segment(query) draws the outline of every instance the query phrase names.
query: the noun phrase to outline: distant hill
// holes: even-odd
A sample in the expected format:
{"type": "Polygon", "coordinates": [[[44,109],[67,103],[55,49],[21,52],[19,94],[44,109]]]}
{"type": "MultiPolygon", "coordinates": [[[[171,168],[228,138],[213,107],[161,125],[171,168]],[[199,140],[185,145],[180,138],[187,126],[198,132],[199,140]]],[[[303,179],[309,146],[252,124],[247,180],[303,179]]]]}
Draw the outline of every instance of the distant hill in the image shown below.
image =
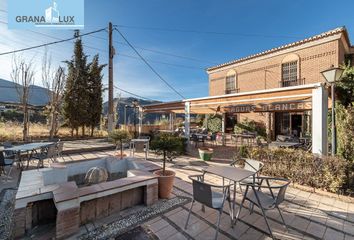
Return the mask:
{"type": "MultiPolygon", "coordinates": [[[[126,98],[121,98],[119,103],[117,106],[117,110],[119,118],[118,121],[119,125],[124,123],[124,111],[125,105],[132,106],[132,103],[134,99],[138,101],[140,105],[150,105],[148,104],[160,103],[157,101],[150,101],[141,99],[131,98],[133,97],[130,97],[126,98]]],[[[144,115],[143,123],[154,123],[161,115],[162,114],[150,113],[144,115]]],[[[127,123],[129,123],[133,124],[134,120],[134,110],[131,108],[127,108],[126,119],[127,119],[127,123]]],[[[108,111],[108,102],[104,102],[103,107],[103,111],[104,115],[107,115],[108,111]]],[[[117,104],[118,99],[114,98],[114,103],[117,104]]],[[[136,123],[138,123],[138,119],[136,119],[136,123]]],[[[138,114],[136,117],[138,118],[138,114]]]]}
{"type": "MultiPolygon", "coordinates": [[[[16,84],[11,81],[3,80],[5,79],[0,79],[0,102],[11,103],[19,103],[19,97],[16,90],[16,84]]],[[[31,84],[29,93],[30,95],[29,100],[29,104],[37,106],[42,106],[47,104],[48,100],[48,90],[42,87],[34,85],[32,85],[31,84]]]]}

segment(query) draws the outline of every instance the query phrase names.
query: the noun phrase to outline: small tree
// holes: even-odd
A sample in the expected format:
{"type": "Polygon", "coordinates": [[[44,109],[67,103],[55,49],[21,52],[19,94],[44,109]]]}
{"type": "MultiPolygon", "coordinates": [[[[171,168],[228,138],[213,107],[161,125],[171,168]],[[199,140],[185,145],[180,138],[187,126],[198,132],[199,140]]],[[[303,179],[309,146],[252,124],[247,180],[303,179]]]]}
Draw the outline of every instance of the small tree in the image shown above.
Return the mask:
{"type": "Polygon", "coordinates": [[[111,138],[115,143],[118,148],[118,143],[120,147],[121,159],[123,156],[123,143],[125,143],[129,138],[130,140],[130,135],[128,131],[120,129],[116,129],[109,134],[109,138],[111,138]]]}
{"type": "Polygon", "coordinates": [[[15,84],[15,86],[19,99],[21,105],[23,110],[23,141],[27,141],[29,133],[29,107],[28,109],[30,94],[30,88],[32,84],[33,86],[34,80],[34,76],[35,74],[32,60],[27,63],[25,59],[21,57],[17,58],[15,55],[12,63],[12,67],[11,76],[12,80],[15,84]]]}
{"type": "Polygon", "coordinates": [[[179,155],[183,152],[183,139],[179,137],[177,137],[172,134],[166,133],[162,133],[154,138],[151,143],[151,149],[154,150],[157,155],[162,155],[163,157],[163,174],[165,177],[165,169],[166,161],[167,159],[171,160],[175,157],[179,155]]]}

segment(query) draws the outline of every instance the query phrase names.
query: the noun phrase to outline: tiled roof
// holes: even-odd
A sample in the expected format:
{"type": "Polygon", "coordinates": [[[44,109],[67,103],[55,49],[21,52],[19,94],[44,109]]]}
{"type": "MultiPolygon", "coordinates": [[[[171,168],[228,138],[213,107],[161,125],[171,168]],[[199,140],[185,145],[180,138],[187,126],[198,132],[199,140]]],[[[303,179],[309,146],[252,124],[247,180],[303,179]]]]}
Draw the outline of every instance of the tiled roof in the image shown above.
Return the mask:
{"type": "Polygon", "coordinates": [[[216,69],[230,65],[244,61],[261,56],[281,50],[292,47],[296,46],[309,42],[327,37],[344,32],[345,33],[347,38],[348,38],[347,31],[345,27],[343,26],[344,27],[339,27],[317,35],[298,41],[284,45],[274,48],[255,54],[245,57],[234,60],[221,64],[207,68],[207,71],[215,70],[216,69]]]}

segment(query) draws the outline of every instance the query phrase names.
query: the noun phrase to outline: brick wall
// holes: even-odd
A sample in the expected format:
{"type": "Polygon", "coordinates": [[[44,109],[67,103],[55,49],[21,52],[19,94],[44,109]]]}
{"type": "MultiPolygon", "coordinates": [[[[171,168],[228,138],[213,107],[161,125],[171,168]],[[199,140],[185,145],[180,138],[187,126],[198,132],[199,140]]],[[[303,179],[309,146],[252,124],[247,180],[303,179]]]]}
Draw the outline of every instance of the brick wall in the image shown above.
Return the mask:
{"type": "Polygon", "coordinates": [[[298,78],[305,78],[305,84],[323,82],[325,81],[320,72],[329,68],[332,64],[337,66],[343,62],[345,51],[341,40],[334,40],[332,41],[316,45],[306,48],[294,51],[289,50],[280,54],[274,55],[274,56],[243,64],[243,63],[236,64],[233,66],[226,66],[217,70],[215,70],[209,74],[209,96],[225,94],[225,81],[227,73],[231,70],[236,70],[237,76],[238,87],[242,93],[243,92],[276,88],[280,86],[279,83],[281,80],[281,63],[287,58],[292,55],[297,56],[299,60],[298,65],[298,78]]]}

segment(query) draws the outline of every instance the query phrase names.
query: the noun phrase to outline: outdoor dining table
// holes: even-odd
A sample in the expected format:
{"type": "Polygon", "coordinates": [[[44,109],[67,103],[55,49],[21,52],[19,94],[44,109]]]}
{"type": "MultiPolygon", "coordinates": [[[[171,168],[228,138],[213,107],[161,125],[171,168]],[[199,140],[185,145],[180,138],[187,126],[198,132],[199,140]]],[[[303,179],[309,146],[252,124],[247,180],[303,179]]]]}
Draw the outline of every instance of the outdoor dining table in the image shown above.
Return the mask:
{"type": "Polygon", "coordinates": [[[134,147],[134,143],[143,143],[147,145],[145,145],[146,147],[146,151],[148,154],[149,150],[149,143],[150,139],[146,138],[140,138],[142,139],[138,138],[140,139],[131,139],[129,147],[130,151],[130,156],[131,154],[132,148],[134,147]]]}
{"type": "Polygon", "coordinates": [[[237,181],[239,183],[244,180],[250,177],[256,178],[255,177],[256,173],[245,169],[232,166],[210,166],[205,169],[203,169],[203,174],[208,173],[210,173],[221,177],[224,179],[222,180],[227,179],[233,182],[234,189],[233,196],[233,204],[231,214],[231,219],[234,219],[234,215],[236,200],[236,185],[237,181]]]}
{"type": "Polygon", "coordinates": [[[33,156],[34,153],[37,153],[37,150],[44,149],[42,148],[47,148],[51,145],[55,144],[55,142],[39,142],[37,143],[31,143],[20,145],[14,146],[10,148],[6,148],[6,151],[11,151],[15,153],[18,157],[21,168],[23,168],[21,161],[21,159],[20,155],[26,153],[27,157],[27,169],[29,165],[29,162],[33,156]]]}
{"type": "Polygon", "coordinates": [[[235,139],[235,143],[237,143],[237,142],[240,137],[240,143],[243,144],[244,140],[247,140],[247,144],[250,145],[251,142],[254,143],[255,135],[253,134],[234,134],[230,135],[235,139]]]}
{"type": "Polygon", "coordinates": [[[272,142],[268,145],[270,149],[271,148],[295,148],[301,145],[301,143],[297,142],[287,142],[276,141],[272,142]]]}

